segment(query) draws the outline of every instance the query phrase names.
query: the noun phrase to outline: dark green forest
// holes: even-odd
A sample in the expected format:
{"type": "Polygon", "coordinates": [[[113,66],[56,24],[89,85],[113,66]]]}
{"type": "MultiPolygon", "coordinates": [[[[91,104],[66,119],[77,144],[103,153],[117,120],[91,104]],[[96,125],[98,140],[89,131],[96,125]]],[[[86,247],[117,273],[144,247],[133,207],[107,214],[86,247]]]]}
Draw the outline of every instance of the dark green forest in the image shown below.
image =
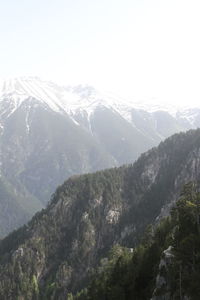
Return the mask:
{"type": "Polygon", "coordinates": [[[83,175],[72,177],[59,186],[52,196],[47,208],[36,214],[29,223],[16,230],[0,241],[0,300],[55,300],[78,299],[91,300],[146,299],[159,300],[184,299],[200,299],[198,284],[199,280],[199,191],[200,165],[199,157],[200,145],[200,130],[175,135],[151,150],[143,154],[134,164],[83,175]]]}
{"type": "Polygon", "coordinates": [[[199,284],[200,280],[200,193],[198,192],[194,183],[188,183],[184,188],[181,196],[176,205],[172,210],[170,216],[162,220],[160,224],[155,228],[149,225],[140,243],[135,249],[126,248],[116,244],[111,250],[107,259],[102,259],[101,264],[94,273],[88,288],[83,290],[75,296],[68,294],[68,299],[85,300],[126,300],[135,299],[140,300],[151,299],[152,295],[154,299],[185,299],[186,296],[195,300],[200,299],[200,288],[199,284]],[[160,298],[165,296],[167,298],[160,298]]]}

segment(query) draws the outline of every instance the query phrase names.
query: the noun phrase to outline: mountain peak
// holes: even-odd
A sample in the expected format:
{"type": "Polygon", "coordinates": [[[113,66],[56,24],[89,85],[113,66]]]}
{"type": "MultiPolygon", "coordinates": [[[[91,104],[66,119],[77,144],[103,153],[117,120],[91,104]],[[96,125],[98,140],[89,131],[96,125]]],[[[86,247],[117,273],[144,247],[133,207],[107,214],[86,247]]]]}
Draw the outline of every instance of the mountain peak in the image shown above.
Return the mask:
{"type": "Polygon", "coordinates": [[[62,112],[64,111],[72,115],[78,110],[82,110],[86,111],[89,116],[92,110],[93,112],[97,106],[102,105],[109,107],[114,106],[116,100],[110,96],[102,93],[98,91],[93,87],[88,85],[78,85],[73,87],[69,86],[61,86],[49,81],[44,81],[37,77],[19,77],[0,81],[0,99],[2,100],[9,97],[12,101],[17,99],[18,106],[25,100],[30,97],[34,98],[50,107],[53,110],[57,112],[62,112]]]}
{"type": "Polygon", "coordinates": [[[52,109],[57,112],[63,109],[60,101],[64,89],[56,85],[51,82],[45,81],[37,77],[19,77],[17,78],[2,80],[0,83],[0,99],[2,100],[5,98],[9,97],[11,101],[15,101],[16,99],[19,107],[23,101],[30,97],[48,105],[52,109]]]}
{"type": "Polygon", "coordinates": [[[34,76],[28,77],[20,77],[3,80],[0,80],[0,104],[4,99],[8,99],[12,102],[12,106],[16,109],[28,98],[32,98],[46,105],[54,111],[61,113],[65,112],[73,118],[78,113],[82,112],[89,117],[95,111],[97,107],[102,106],[113,110],[120,114],[123,118],[132,123],[132,113],[133,109],[141,110],[153,113],[156,111],[166,111],[174,117],[183,118],[189,120],[189,122],[195,123],[195,115],[199,113],[199,109],[193,109],[179,108],[174,104],[171,105],[167,104],[161,104],[157,103],[156,99],[151,99],[139,101],[134,101],[131,99],[125,99],[115,96],[110,93],[107,93],[96,90],[93,86],[88,85],[64,86],[56,84],[50,81],[46,81],[34,76]]]}

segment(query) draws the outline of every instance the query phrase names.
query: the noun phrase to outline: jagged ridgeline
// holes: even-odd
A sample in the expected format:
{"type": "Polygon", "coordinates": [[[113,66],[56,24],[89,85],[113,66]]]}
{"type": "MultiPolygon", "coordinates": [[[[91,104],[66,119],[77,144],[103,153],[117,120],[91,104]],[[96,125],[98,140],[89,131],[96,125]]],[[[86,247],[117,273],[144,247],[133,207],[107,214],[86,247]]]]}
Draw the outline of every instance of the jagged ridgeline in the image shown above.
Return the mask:
{"type": "Polygon", "coordinates": [[[117,167],[128,163],[132,163],[138,158],[140,154],[159,144],[164,139],[178,132],[196,128],[200,126],[200,109],[196,108],[178,111],[177,108],[143,103],[138,104],[103,93],[90,86],[80,86],[70,87],[60,86],[52,82],[45,81],[35,77],[23,77],[0,81],[0,173],[10,185],[10,189],[14,191],[16,198],[13,202],[13,206],[0,199],[0,238],[4,237],[14,229],[18,228],[30,220],[32,216],[46,205],[55,189],[67,179],[75,174],[82,174],[95,172],[107,168],[117,167]],[[176,116],[173,111],[177,111],[176,116]]]}
{"type": "MultiPolygon", "coordinates": [[[[198,180],[200,176],[200,130],[175,135],[143,155],[132,165],[71,178],[56,190],[48,207],[36,215],[27,225],[16,231],[0,242],[0,299],[23,299],[27,300],[44,299],[66,299],[67,294],[76,292],[87,286],[91,273],[99,264],[101,259],[107,256],[113,246],[118,244],[123,247],[134,248],[137,244],[147,225],[153,223],[158,222],[161,217],[169,213],[170,208],[177,198],[182,188],[183,184],[189,181],[198,180]]],[[[152,290],[148,287],[146,293],[152,290]]]]}

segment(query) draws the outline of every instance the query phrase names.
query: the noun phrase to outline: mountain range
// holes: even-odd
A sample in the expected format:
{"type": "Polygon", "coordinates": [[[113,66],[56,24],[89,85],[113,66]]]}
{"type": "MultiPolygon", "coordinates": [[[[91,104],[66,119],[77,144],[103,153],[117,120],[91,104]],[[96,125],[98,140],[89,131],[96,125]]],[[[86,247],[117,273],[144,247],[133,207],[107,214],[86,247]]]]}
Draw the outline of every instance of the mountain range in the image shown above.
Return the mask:
{"type": "MultiPolygon", "coordinates": [[[[70,177],[62,186],[58,187],[46,209],[36,214],[28,224],[12,233],[0,242],[0,296],[1,300],[18,299],[65,299],[71,292],[75,293],[87,285],[91,273],[107,256],[112,247],[118,245],[126,247],[130,253],[138,243],[147,225],[152,224],[156,226],[164,216],[169,215],[169,211],[174,205],[185,183],[192,181],[199,181],[200,175],[200,129],[174,135],[163,142],[158,146],[141,155],[135,163],[130,165],[89,174],[70,177]]],[[[189,208],[194,207],[193,203],[189,203],[189,208]]]]}
{"type": "Polygon", "coordinates": [[[107,93],[102,93],[89,86],[60,86],[51,82],[43,81],[36,77],[24,77],[1,81],[0,86],[0,172],[4,190],[8,192],[12,191],[12,195],[7,202],[3,197],[0,201],[0,235],[2,236],[29,220],[34,213],[46,205],[58,185],[71,176],[95,171],[134,162],[140,154],[157,145],[163,140],[174,133],[198,127],[200,123],[200,108],[190,108],[179,110],[174,107],[165,107],[144,103],[135,103],[130,100],[121,99],[107,93]]]}

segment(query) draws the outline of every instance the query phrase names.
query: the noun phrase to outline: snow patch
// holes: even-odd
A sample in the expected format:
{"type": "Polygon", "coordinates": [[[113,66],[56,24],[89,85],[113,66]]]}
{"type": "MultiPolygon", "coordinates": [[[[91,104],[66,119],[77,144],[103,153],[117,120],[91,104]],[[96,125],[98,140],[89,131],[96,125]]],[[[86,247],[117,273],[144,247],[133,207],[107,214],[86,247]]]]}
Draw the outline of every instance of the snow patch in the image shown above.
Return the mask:
{"type": "MultiPolygon", "coordinates": [[[[28,98],[32,97],[48,107],[54,111],[60,113],[67,113],[71,118],[73,122],[77,125],[79,124],[75,118],[78,113],[83,112],[88,118],[88,124],[90,124],[91,117],[97,108],[103,107],[111,109],[119,114],[123,118],[128,121],[131,125],[135,127],[132,117],[132,109],[142,110],[141,109],[147,112],[152,113],[156,111],[166,111],[173,116],[180,119],[182,118],[186,120],[193,126],[195,126],[195,120],[200,114],[200,108],[188,109],[188,107],[182,108],[174,105],[166,104],[157,104],[155,99],[136,101],[132,99],[124,99],[108,93],[101,92],[90,86],[84,86],[80,85],[72,87],[68,86],[60,86],[48,81],[41,80],[36,77],[20,77],[22,78],[17,78],[0,81],[0,113],[5,101],[10,101],[10,108],[9,116],[28,98]]],[[[91,126],[90,129],[92,133],[91,126]]]]}

